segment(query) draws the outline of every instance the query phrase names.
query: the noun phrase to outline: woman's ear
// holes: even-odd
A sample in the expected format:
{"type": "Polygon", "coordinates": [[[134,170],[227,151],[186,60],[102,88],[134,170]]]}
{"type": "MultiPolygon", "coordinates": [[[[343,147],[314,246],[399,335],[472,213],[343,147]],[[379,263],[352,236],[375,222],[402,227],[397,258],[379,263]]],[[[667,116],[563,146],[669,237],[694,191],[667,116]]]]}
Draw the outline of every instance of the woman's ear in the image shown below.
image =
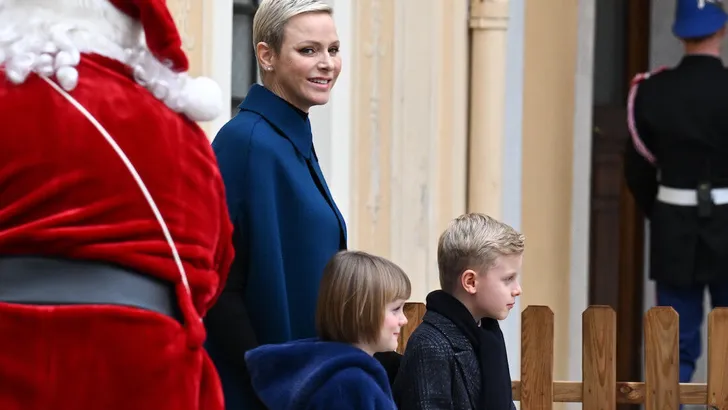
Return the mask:
{"type": "Polygon", "coordinates": [[[264,71],[269,71],[273,70],[275,61],[275,54],[273,50],[267,43],[263,42],[259,42],[256,46],[256,53],[258,57],[259,63],[264,71]]]}

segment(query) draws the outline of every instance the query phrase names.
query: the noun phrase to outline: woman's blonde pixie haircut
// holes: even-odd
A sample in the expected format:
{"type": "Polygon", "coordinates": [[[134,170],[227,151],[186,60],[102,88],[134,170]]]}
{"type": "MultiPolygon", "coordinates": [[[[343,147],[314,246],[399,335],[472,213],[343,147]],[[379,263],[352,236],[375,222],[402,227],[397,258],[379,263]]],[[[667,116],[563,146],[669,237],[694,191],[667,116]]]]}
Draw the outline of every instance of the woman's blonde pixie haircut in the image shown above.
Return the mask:
{"type": "Polygon", "coordinates": [[[411,284],[409,279],[401,268],[387,259],[359,251],[340,251],[326,265],[320,285],[316,315],[316,326],[319,337],[323,340],[354,344],[355,343],[373,343],[378,340],[384,320],[386,305],[400,299],[407,300],[411,294],[411,284]]]}
{"type": "Polygon", "coordinates": [[[278,54],[283,42],[286,23],[293,17],[303,13],[324,12],[333,15],[333,8],[321,0],[262,0],[258,7],[253,20],[253,49],[256,50],[257,43],[262,42],[268,44],[278,54]]]}

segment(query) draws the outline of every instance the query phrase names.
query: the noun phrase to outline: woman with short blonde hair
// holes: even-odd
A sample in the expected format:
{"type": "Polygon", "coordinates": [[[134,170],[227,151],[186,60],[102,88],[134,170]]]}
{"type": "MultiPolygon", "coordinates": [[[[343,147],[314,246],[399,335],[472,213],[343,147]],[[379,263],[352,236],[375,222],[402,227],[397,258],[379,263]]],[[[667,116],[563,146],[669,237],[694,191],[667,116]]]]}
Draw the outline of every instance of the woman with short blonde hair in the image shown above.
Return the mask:
{"type": "Polygon", "coordinates": [[[290,342],[283,344],[262,346],[249,352],[246,357],[254,389],[269,410],[322,409],[349,409],[353,410],[396,409],[392,398],[389,380],[384,368],[373,356],[375,353],[393,351],[397,348],[401,329],[407,322],[403,312],[404,303],[410,297],[411,283],[400,267],[386,259],[363,252],[343,251],[336,254],[326,266],[321,282],[316,317],[318,337],[290,342]]]}
{"type": "Polygon", "coordinates": [[[321,0],[262,0],[253,21],[254,46],[263,84],[251,87],[236,116],[221,129],[212,144],[224,181],[229,214],[234,228],[233,239],[236,257],[223,293],[207,316],[208,349],[222,380],[228,410],[256,410],[260,408],[250,386],[244,359],[245,352],[259,345],[312,337],[316,335],[315,314],[319,284],[325,265],[334,254],[347,247],[346,224],[330,192],[316,155],[308,112],[311,107],[326,104],[341,70],[340,44],[331,7],[321,0]]]}

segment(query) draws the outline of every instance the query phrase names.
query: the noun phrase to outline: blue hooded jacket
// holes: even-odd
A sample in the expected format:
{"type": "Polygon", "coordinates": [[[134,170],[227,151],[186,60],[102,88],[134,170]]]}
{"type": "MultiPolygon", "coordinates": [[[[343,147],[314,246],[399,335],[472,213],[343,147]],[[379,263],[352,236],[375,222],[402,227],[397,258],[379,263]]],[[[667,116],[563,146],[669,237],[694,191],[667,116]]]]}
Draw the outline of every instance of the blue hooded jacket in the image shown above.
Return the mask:
{"type": "Polygon", "coordinates": [[[255,392],[269,410],[396,410],[386,372],[378,361],[360,349],[348,344],[321,341],[316,339],[305,339],[276,345],[264,345],[246,353],[246,360],[255,392]]]}

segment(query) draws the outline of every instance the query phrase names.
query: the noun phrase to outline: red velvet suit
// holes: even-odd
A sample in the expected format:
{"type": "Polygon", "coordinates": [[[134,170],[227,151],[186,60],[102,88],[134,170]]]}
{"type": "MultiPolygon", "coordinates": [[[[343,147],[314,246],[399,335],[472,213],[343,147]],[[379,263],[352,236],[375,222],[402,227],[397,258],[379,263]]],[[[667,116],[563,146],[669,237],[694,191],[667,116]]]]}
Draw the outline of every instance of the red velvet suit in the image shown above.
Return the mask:
{"type": "MultiPolygon", "coordinates": [[[[181,279],[159,225],[127,169],[98,131],[73,107],[40,78],[32,74],[23,85],[12,85],[0,70],[0,118],[3,124],[0,142],[0,255],[40,255],[111,262],[179,284],[181,279]]],[[[39,306],[0,304],[0,410],[72,410],[99,409],[108,410],[223,409],[222,396],[217,375],[201,345],[201,337],[167,316],[131,308],[108,306],[39,306]]],[[[226,208],[222,181],[209,142],[199,127],[169,109],[130,77],[129,70],[118,62],[95,55],[84,55],[79,66],[79,85],[71,93],[108,130],[138,170],[167,223],[185,267],[192,291],[192,301],[180,292],[182,308],[203,316],[221,291],[232,257],[231,229],[226,208]]]]}

